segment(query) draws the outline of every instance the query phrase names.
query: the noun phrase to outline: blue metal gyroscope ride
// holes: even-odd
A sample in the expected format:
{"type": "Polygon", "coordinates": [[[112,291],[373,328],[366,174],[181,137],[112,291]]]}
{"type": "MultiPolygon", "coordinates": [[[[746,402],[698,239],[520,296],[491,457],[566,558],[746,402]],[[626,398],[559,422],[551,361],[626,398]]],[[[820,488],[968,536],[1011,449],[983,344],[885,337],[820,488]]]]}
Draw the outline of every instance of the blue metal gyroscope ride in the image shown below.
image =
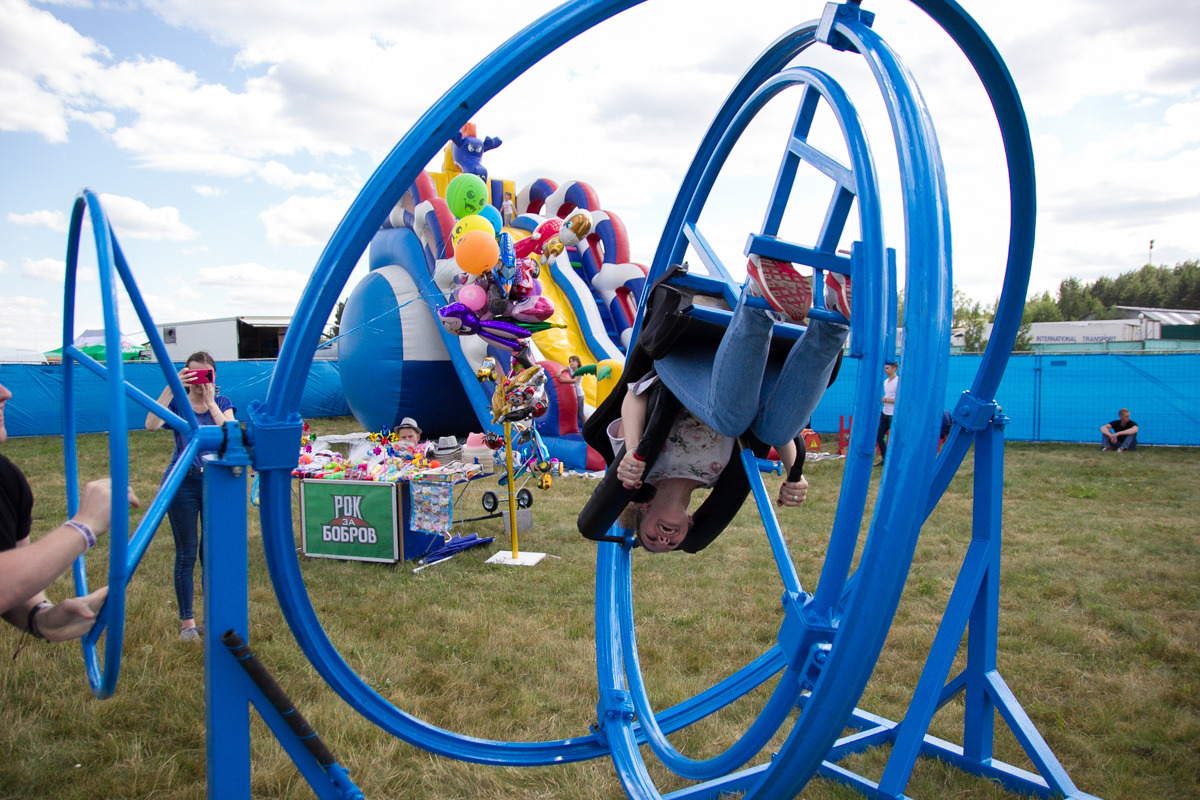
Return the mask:
{"type": "MultiPolygon", "coordinates": [[[[874,798],[901,798],[918,754],[933,755],[1020,792],[1083,798],[1005,684],[995,666],[1004,418],[993,398],[1017,333],[1029,279],[1035,219],[1034,170],[1028,129],[1017,91],[1000,56],[977,24],[953,0],[912,0],[945,30],[975,68],[992,102],[1008,162],[1011,227],[1005,281],[993,332],[976,378],[951,411],[955,424],[943,449],[936,449],[946,381],[951,313],[951,251],[947,191],[934,127],[916,84],[896,54],[872,29],[873,15],[855,2],[827,3],[820,18],[785,31],[752,63],[718,112],[680,188],[651,266],[650,284],[692,248],[708,272],[687,279],[734,300],[738,286],[696,225],[716,178],[741,133],[760,110],[787,89],[798,96],[797,110],[761,230],[748,236],[746,251],[811,266],[817,288],[826,269],[853,277],[852,355],[862,360],[854,398],[855,425],[826,557],[815,590],[802,587],[751,453],[743,460],[783,584],[783,615],[776,643],[758,658],[689,700],[659,712],[651,706],[639,667],[630,572],[632,533],[616,526],[598,547],[595,598],[598,695],[596,722],[573,739],[538,742],[491,741],[458,734],[413,717],[376,693],[344,662],[317,620],[299,571],[291,515],[291,480],[301,428],[299,399],[323,325],[373,234],[444,142],[514,78],[566,42],[642,0],[573,0],[524,29],[480,62],[423,115],[378,167],[328,242],[299,303],[264,402],[252,404],[248,426],[200,427],[187,404],[178,416],[123,381],[115,282],[123,282],[166,378],[177,394],[183,390],[96,196],[85,189],[75,204],[70,231],[64,321],[64,442],[70,511],[77,498],[73,378],[75,362],[106,379],[112,419],[123,420],[130,397],[185,435],[187,449],[131,537],[127,508],[114,505],[107,605],[83,645],[88,679],[100,698],[114,692],[122,658],[125,588],[195,452],[218,449],[205,474],[205,616],[211,632],[228,632],[228,649],[211,636],[205,640],[209,797],[250,797],[249,704],[259,711],[320,798],[351,798],[363,795],[261,669],[247,648],[245,466],[259,470],[264,545],[278,600],[302,649],[328,684],[365,718],[406,742],[442,756],[493,765],[532,766],[610,757],[629,798],[660,798],[642,755],[643,744],[673,773],[697,782],[669,798],[711,798],[734,792],[756,800],[795,797],[816,773],[845,783],[874,798]],[[973,443],[976,457],[973,539],[905,718],[895,723],[856,708],[886,638],[909,569],[919,531],[973,443]],[[895,351],[896,257],[883,238],[878,182],[870,147],[854,106],[839,83],[819,70],[792,64],[802,52],[817,45],[860,54],[874,76],[890,119],[903,192],[907,320],[903,357],[909,379],[898,402],[895,433],[858,565],[851,570],[867,501],[883,359],[895,351]],[[100,269],[108,358],[103,366],[72,347],[76,260],[85,209],[90,217],[100,269]],[[739,740],[715,757],[697,761],[676,750],[667,737],[776,678],[765,707],[739,740]],[[800,165],[831,178],[834,186],[816,241],[798,244],[777,236],[800,165]],[[807,141],[814,114],[826,107],[841,130],[850,164],[842,164],[807,141]],[[961,746],[927,735],[933,713],[961,692],[967,705],[961,746]],[[1036,772],[998,762],[991,753],[996,712],[1022,745],[1036,772]],[[882,777],[873,781],[837,765],[842,756],[885,744],[892,746],[882,777]],[[746,769],[797,710],[800,714],[769,761],[746,769]],[[848,257],[836,249],[853,210],[860,231],[848,257]],[[964,631],[968,635],[966,668],[949,677],[964,631]],[[107,631],[103,661],[96,642],[107,631]]],[[[129,485],[126,436],[109,436],[114,497],[129,485]]],[[[819,289],[812,316],[845,322],[821,300],[819,289]]],[[[82,558],[74,569],[79,593],[88,591],[82,558]]]]}

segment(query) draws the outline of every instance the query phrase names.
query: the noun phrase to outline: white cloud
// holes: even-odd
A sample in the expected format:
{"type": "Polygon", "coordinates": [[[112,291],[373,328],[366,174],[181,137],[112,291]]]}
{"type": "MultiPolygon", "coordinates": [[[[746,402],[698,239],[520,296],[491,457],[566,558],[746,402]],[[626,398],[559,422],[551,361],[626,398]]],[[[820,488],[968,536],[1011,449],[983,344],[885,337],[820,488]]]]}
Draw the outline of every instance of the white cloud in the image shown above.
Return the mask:
{"type": "Polygon", "coordinates": [[[35,226],[39,225],[47,227],[56,232],[63,233],[68,232],[69,222],[68,217],[64,212],[56,210],[41,210],[24,214],[9,212],[7,219],[12,224],[27,226],[35,226]]]}
{"type": "MultiPolygon", "coordinates": [[[[53,330],[58,321],[57,316],[47,311],[50,307],[48,301],[42,297],[18,295],[0,299],[0,346],[34,352],[34,342],[41,344],[54,341],[53,330]]],[[[45,349],[51,349],[54,345],[46,345],[45,349]]],[[[61,329],[58,333],[61,342],[61,329]]]]}
{"type": "Polygon", "coordinates": [[[187,241],[197,238],[199,234],[181,221],[179,210],[173,206],[165,206],[153,209],[141,202],[132,198],[102,193],[99,197],[102,206],[119,238],[125,237],[148,240],[187,241]]]}
{"type": "Polygon", "coordinates": [[[59,283],[59,285],[63,284],[65,273],[65,263],[62,259],[46,258],[40,259],[25,259],[21,268],[22,277],[59,283]]]}
{"type": "Polygon", "coordinates": [[[309,188],[315,190],[333,190],[337,184],[333,178],[325,174],[312,172],[305,174],[297,174],[291,171],[287,166],[280,162],[273,160],[261,166],[258,170],[258,174],[267,184],[288,190],[294,190],[300,188],[309,188]]]}
{"type": "Polygon", "coordinates": [[[67,138],[67,109],[82,99],[88,77],[101,70],[108,53],[103,47],[45,11],[18,0],[4,0],[0,5],[0,17],[5,21],[0,27],[0,95],[6,98],[0,106],[0,130],[34,132],[53,142],[65,142],[67,138]]]}
{"type": "Polygon", "coordinates": [[[334,196],[309,197],[292,196],[280,205],[271,207],[259,214],[259,218],[266,229],[267,239],[272,245],[293,246],[320,246],[329,239],[337,224],[345,214],[350,202],[346,199],[334,196]]]}
{"type": "Polygon", "coordinates": [[[291,313],[307,281],[308,275],[295,271],[271,268],[255,263],[245,263],[224,266],[203,268],[198,271],[199,285],[221,290],[227,304],[240,309],[251,309],[258,313],[291,313]]]}
{"type": "Polygon", "coordinates": [[[193,185],[193,190],[198,194],[205,197],[217,197],[225,194],[225,190],[208,185],[193,185]]]}

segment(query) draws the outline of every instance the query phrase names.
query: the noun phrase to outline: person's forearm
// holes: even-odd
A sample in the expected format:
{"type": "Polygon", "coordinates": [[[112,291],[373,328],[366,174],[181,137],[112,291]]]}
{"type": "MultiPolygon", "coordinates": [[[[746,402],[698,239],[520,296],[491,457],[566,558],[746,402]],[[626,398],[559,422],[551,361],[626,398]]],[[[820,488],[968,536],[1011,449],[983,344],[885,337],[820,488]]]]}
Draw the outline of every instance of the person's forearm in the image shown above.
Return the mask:
{"type": "Polygon", "coordinates": [[[73,561],[87,549],[83,535],[75,529],[64,525],[57,528],[26,547],[19,547],[0,553],[0,609],[6,612],[28,601],[38,595],[69,567],[73,561]]]}
{"type": "Polygon", "coordinates": [[[634,452],[640,442],[644,428],[648,400],[643,396],[636,395],[631,392],[627,392],[622,402],[622,430],[627,452],[634,452]]]}
{"type": "MultiPolygon", "coordinates": [[[[148,412],[145,423],[145,427],[149,430],[156,430],[162,427],[166,423],[163,419],[152,412],[148,412]]],[[[169,402],[173,395],[172,387],[168,384],[160,394],[157,402],[161,406],[166,406],[169,402]]]]}
{"type": "Polygon", "coordinates": [[[31,609],[40,602],[47,601],[47,598],[44,592],[40,591],[30,597],[10,608],[2,614],[3,618],[12,625],[22,631],[27,629],[28,614],[31,609]]]}
{"type": "Polygon", "coordinates": [[[776,451],[779,456],[784,468],[783,473],[787,476],[795,462],[797,453],[795,441],[794,440],[780,447],[776,447],[776,451]]]}

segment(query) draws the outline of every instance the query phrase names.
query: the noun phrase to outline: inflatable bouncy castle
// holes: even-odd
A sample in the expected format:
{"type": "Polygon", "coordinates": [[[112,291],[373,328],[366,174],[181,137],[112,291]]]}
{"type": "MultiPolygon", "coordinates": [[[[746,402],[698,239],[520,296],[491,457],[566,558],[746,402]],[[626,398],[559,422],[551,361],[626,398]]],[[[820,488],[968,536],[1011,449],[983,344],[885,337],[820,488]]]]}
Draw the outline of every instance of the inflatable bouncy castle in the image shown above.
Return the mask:
{"type": "Polygon", "coordinates": [[[515,356],[525,363],[541,365],[547,372],[545,410],[535,423],[551,454],[572,469],[603,469],[603,461],[582,442],[575,388],[555,379],[573,354],[583,363],[585,405],[595,409],[619,379],[638,298],[645,283],[646,267],[631,261],[627,233],[617,213],[603,209],[596,191],[583,182],[536,179],[518,191],[513,182],[490,178],[479,157],[502,143],[497,137],[479,138],[470,123],[446,146],[442,173],[421,173],[370,243],[368,273],[347,299],[342,315],[339,357],[343,387],[351,412],[368,431],[393,426],[406,415],[418,419],[426,436],[463,435],[473,431],[499,431],[491,415],[493,382],[477,377],[489,357],[507,373],[515,356]]]}

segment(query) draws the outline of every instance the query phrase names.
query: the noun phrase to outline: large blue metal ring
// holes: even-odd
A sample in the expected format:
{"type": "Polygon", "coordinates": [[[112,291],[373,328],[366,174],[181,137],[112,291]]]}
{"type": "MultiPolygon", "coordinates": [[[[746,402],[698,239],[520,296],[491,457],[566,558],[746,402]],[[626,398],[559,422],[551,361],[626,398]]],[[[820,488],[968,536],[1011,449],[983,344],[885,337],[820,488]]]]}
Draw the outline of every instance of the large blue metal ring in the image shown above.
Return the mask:
{"type": "MultiPolygon", "coordinates": [[[[63,388],[62,417],[68,514],[73,515],[78,509],[79,485],[75,419],[76,395],[76,363],[104,380],[109,418],[109,465],[112,488],[108,596],[91,631],[81,640],[88,681],[97,697],[106,698],[113,694],[119,675],[123,645],[126,587],[197,451],[216,448],[221,431],[215,427],[202,432],[189,403],[182,403],[186,419],[168,411],[147,395],[125,382],[118,311],[117,278],[122,282],[165,376],[178,398],[185,393],[135,283],[97,195],[84,188],[74,204],[69,231],[63,313],[63,388]],[[168,425],[184,434],[185,447],[178,462],[165,477],[162,487],[131,537],[129,533],[129,505],[124,501],[129,488],[129,477],[127,396],[166,420],[168,425]],[[90,218],[98,263],[105,334],[105,365],[100,364],[74,346],[74,321],[79,249],[85,210],[90,218]],[[97,651],[97,641],[107,631],[103,667],[97,651]]],[[[77,595],[89,593],[85,559],[82,555],[72,567],[77,595]]]]}

